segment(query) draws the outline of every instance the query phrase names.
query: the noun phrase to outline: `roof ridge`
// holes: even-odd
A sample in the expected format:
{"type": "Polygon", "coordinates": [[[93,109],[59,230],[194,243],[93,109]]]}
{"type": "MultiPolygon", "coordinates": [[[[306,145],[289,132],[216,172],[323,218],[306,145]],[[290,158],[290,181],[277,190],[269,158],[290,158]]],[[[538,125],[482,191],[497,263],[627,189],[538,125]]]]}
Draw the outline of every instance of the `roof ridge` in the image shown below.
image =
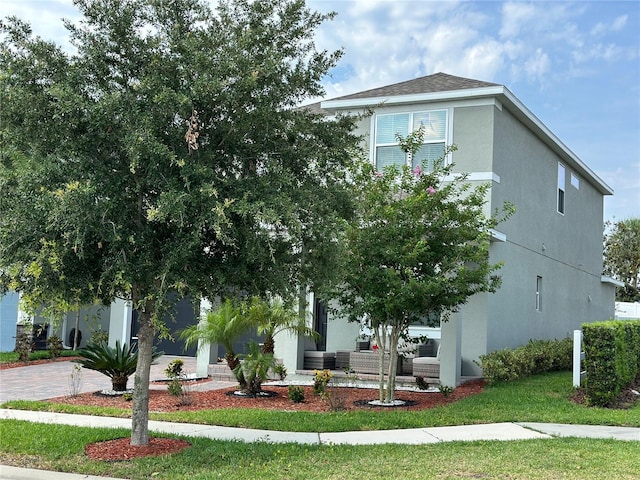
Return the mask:
{"type": "Polygon", "coordinates": [[[384,86],[378,87],[331,99],[332,100],[342,100],[362,98],[371,98],[383,96],[391,96],[438,92],[488,87],[500,86],[500,84],[462,77],[456,76],[442,72],[438,72],[433,74],[412,79],[384,86]]]}

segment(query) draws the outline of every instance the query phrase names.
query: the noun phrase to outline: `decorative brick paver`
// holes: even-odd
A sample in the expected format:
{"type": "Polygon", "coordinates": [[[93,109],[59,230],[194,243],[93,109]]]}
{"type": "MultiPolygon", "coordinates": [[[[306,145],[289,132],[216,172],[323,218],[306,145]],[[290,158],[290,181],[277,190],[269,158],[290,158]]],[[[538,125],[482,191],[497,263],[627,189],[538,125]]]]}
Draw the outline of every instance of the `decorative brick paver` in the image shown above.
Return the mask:
{"type": "MultiPolygon", "coordinates": [[[[12,400],[42,400],[71,394],[70,379],[75,363],[68,361],[55,362],[0,370],[0,403],[12,400]]],[[[111,383],[108,377],[95,371],[81,368],[81,381],[79,393],[93,392],[111,388],[111,383]]],[[[151,367],[151,380],[155,380],[165,378],[164,370],[169,362],[177,358],[181,358],[185,364],[183,368],[186,373],[195,372],[196,362],[194,357],[167,356],[160,357],[157,364],[151,367]]],[[[214,382],[201,383],[202,389],[224,388],[233,384],[228,382],[214,382]]],[[[167,387],[163,384],[152,384],[150,388],[155,389],[162,389],[167,387]]],[[[129,388],[133,388],[134,376],[129,379],[129,388]]]]}

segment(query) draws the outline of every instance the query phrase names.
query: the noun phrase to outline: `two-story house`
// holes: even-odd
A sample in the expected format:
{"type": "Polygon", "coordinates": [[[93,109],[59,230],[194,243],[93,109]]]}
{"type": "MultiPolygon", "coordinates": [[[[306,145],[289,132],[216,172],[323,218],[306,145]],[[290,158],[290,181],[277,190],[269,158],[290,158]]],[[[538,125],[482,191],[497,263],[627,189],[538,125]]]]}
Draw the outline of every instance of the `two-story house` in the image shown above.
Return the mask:
{"type": "MultiPolygon", "coordinates": [[[[459,148],[445,160],[454,164],[454,171],[468,173],[471,184],[490,183],[486,207],[487,216],[507,200],[515,205],[516,213],[493,232],[490,250],[491,261],[505,263],[500,271],[503,281],[498,293],[476,295],[439,328],[413,327],[410,332],[415,335],[426,334],[441,344],[440,380],[447,385],[458,385],[461,375],[480,375],[480,368],[474,362],[479,356],[501,348],[520,346],[530,339],[565,338],[583,323],[613,318],[616,281],[602,276],[603,200],[614,192],[521,102],[503,85],[437,73],[432,75],[324,101],[309,107],[319,109],[329,115],[372,112],[358,124],[370,159],[380,170],[387,164],[434,163],[452,143],[459,148]],[[424,144],[415,158],[407,158],[399,148],[394,134],[406,135],[421,125],[425,126],[424,144]]],[[[353,350],[360,327],[328,313],[323,303],[310,294],[309,304],[314,327],[323,335],[319,344],[283,332],[276,340],[276,356],[282,359],[290,372],[303,368],[305,350],[323,350],[327,352],[353,350]]],[[[129,340],[135,321],[130,305],[121,301],[82,317],[94,317],[88,324],[86,320],[79,327],[86,333],[96,323],[109,332],[109,341],[113,344],[116,339],[129,340]]],[[[218,354],[213,350],[199,356],[199,372],[206,374],[206,366],[218,354]]],[[[193,322],[195,315],[190,306],[179,317],[183,325],[193,322]]],[[[62,338],[66,339],[74,324],[71,313],[62,328],[62,338]]],[[[162,345],[164,350],[173,353],[182,353],[179,345],[162,345]]]]}
{"type": "MultiPolygon", "coordinates": [[[[448,385],[458,384],[460,375],[476,375],[482,373],[474,361],[481,355],[501,348],[518,346],[532,339],[565,338],[583,323],[613,318],[616,281],[602,276],[603,196],[614,194],[612,189],[557,137],[511,92],[503,85],[437,73],[432,75],[324,101],[312,106],[329,114],[374,112],[360,123],[359,132],[364,136],[370,160],[381,170],[386,165],[426,162],[430,165],[443,154],[446,145],[454,144],[459,148],[445,160],[454,163],[454,171],[469,173],[471,184],[490,183],[486,207],[487,216],[507,200],[515,205],[516,213],[493,232],[490,252],[491,262],[505,262],[500,272],[504,283],[497,293],[476,295],[437,330],[416,327],[411,333],[426,333],[441,341],[441,380],[448,385]],[[396,132],[405,136],[422,125],[426,126],[424,143],[416,158],[407,158],[397,145],[396,132]]],[[[315,324],[326,336],[319,348],[329,351],[352,349],[359,328],[340,319],[328,319],[321,303],[312,301],[316,307],[315,324]]],[[[276,341],[276,353],[291,367],[301,368],[301,349],[316,347],[292,338],[276,341]]]]}

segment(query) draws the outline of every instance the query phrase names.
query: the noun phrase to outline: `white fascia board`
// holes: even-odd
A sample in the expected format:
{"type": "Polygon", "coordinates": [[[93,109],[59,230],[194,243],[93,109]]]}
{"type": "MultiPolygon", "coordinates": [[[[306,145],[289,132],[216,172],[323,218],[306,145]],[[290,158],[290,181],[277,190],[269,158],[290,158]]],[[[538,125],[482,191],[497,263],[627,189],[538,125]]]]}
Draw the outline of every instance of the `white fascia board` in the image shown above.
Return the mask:
{"type": "Polygon", "coordinates": [[[602,275],[601,278],[601,283],[605,283],[614,285],[618,287],[624,287],[625,283],[623,282],[608,276],[602,275]]]}
{"type": "Polygon", "coordinates": [[[502,94],[505,89],[502,85],[494,87],[485,87],[481,88],[417,94],[394,96],[388,96],[337,100],[329,100],[321,102],[321,108],[330,110],[333,109],[358,108],[370,107],[383,104],[386,105],[395,105],[415,103],[419,103],[468,98],[494,96],[502,94]]]}

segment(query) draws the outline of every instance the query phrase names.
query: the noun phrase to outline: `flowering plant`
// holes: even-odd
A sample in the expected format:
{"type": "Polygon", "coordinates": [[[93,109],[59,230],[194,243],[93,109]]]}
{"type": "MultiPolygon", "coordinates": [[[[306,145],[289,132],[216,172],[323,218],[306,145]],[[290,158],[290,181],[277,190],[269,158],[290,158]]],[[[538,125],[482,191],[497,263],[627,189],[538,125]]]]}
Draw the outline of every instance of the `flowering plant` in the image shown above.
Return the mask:
{"type": "Polygon", "coordinates": [[[327,369],[322,370],[314,370],[314,383],[313,388],[316,395],[322,394],[325,390],[327,385],[333,376],[333,373],[327,369]]]}

